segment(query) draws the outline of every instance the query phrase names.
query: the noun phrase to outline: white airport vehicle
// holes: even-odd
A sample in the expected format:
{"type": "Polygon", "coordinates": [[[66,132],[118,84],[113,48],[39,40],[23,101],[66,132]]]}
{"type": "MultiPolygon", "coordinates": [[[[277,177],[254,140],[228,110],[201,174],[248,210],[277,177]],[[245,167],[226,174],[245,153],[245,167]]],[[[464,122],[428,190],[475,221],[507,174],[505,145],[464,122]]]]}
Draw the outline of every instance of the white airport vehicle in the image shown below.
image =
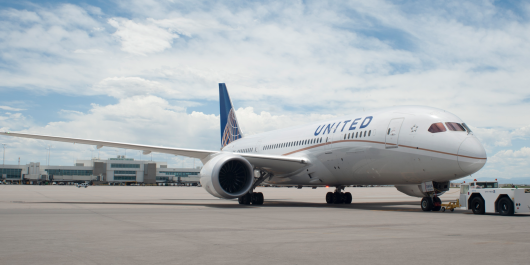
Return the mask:
{"type": "Polygon", "coordinates": [[[77,184],[78,189],[79,188],[83,188],[81,187],[87,188],[88,186],[88,184],[86,183],[79,183],[81,184],[77,184]]]}
{"type": "Polygon", "coordinates": [[[459,202],[461,207],[472,210],[474,214],[495,213],[499,213],[505,216],[513,215],[516,213],[523,213],[530,212],[530,189],[508,188],[498,188],[498,182],[476,181],[476,180],[470,183],[461,185],[459,202]]]}
{"type": "Polygon", "coordinates": [[[342,192],[347,185],[395,185],[398,190],[410,196],[422,197],[422,209],[426,211],[441,210],[441,201],[438,196],[449,190],[450,181],[473,174],[483,167],[487,159],[484,148],[465,123],[455,115],[447,111],[430,107],[414,106],[402,106],[358,113],[305,125],[248,136],[243,135],[225,84],[221,82],[220,87],[221,150],[205,150],[165,147],[23,133],[1,132],[0,135],[93,145],[99,148],[106,147],[142,150],[144,155],[155,152],[198,158],[204,165],[200,173],[200,183],[205,190],[216,197],[228,199],[238,198],[240,204],[264,204],[263,193],[254,192],[255,187],[261,183],[276,186],[295,186],[302,187],[335,186],[335,191],[326,195],[326,203],[351,203],[351,194],[342,192]],[[423,189],[428,182],[430,189],[423,189]]]}

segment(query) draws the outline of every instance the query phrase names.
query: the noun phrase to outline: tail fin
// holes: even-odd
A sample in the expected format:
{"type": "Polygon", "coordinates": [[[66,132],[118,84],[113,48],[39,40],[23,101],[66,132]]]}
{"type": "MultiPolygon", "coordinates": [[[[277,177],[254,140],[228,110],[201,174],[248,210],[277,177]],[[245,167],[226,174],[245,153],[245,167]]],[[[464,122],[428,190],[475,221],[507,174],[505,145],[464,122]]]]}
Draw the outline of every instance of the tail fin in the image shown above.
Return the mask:
{"type": "Polygon", "coordinates": [[[221,130],[221,143],[223,147],[238,139],[243,137],[243,133],[242,133],[237,120],[235,110],[232,103],[230,98],[225,83],[219,83],[220,110],[221,130]]]}

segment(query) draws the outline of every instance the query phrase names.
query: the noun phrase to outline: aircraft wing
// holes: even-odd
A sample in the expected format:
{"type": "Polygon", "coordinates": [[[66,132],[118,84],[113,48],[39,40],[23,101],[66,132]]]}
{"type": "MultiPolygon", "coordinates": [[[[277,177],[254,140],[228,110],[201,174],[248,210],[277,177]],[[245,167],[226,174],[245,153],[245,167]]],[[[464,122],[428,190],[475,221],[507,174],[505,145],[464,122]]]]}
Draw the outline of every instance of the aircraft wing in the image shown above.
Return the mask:
{"type": "MultiPolygon", "coordinates": [[[[104,147],[112,147],[136,150],[140,150],[147,154],[151,152],[163,153],[177,155],[202,159],[206,158],[210,155],[217,154],[223,151],[216,151],[189,149],[165,147],[145,145],[95,140],[75,138],[51,136],[22,133],[4,132],[0,132],[0,135],[25,138],[45,140],[63,142],[77,144],[95,145],[99,148],[104,147]]],[[[250,154],[242,153],[235,153],[247,159],[255,167],[264,169],[276,175],[281,175],[294,172],[304,167],[309,162],[307,158],[272,155],[250,154]]]]}
{"type": "Polygon", "coordinates": [[[21,133],[4,132],[0,132],[0,135],[19,137],[35,139],[46,140],[79,144],[95,145],[99,148],[104,147],[111,147],[145,151],[144,154],[148,154],[151,152],[164,153],[183,156],[196,158],[201,159],[205,158],[210,155],[218,153],[218,151],[199,150],[191,149],[173,148],[156,146],[133,144],[116,142],[104,141],[85,139],[40,135],[21,133]]]}
{"type": "Polygon", "coordinates": [[[307,158],[299,157],[295,157],[272,155],[250,154],[245,153],[241,154],[237,154],[245,158],[254,166],[265,170],[276,175],[283,175],[287,174],[292,173],[306,166],[310,162],[307,158]]]}

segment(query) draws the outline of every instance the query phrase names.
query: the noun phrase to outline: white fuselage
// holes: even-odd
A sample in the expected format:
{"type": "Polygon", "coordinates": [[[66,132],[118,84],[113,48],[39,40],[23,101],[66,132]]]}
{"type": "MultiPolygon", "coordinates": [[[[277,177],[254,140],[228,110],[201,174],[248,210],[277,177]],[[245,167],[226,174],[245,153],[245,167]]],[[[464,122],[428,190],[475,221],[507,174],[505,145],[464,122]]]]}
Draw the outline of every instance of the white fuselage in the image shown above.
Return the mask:
{"type": "Polygon", "coordinates": [[[389,108],[377,111],[351,115],[327,121],[244,137],[224,147],[222,152],[263,154],[304,157],[309,160],[310,164],[297,172],[286,175],[275,175],[264,182],[271,184],[280,185],[384,185],[417,184],[427,181],[443,182],[460,178],[475,173],[483,167],[487,160],[484,148],[474,135],[466,131],[450,131],[434,133],[428,131],[430,124],[451,122],[464,123],[461,119],[446,111],[428,107],[411,106],[389,108]]]}

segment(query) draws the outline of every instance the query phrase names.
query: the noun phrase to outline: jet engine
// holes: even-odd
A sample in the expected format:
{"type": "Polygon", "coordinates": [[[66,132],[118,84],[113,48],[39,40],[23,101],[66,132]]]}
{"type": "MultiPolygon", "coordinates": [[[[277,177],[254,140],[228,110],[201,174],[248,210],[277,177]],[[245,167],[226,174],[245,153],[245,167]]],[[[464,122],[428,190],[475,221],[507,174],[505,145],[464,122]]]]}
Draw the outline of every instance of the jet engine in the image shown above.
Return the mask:
{"type": "Polygon", "coordinates": [[[200,182],[207,192],[216,197],[227,199],[237,198],[247,193],[251,189],[254,180],[253,167],[247,160],[240,156],[232,154],[220,154],[210,160],[205,164],[200,172],[200,182]]]}

